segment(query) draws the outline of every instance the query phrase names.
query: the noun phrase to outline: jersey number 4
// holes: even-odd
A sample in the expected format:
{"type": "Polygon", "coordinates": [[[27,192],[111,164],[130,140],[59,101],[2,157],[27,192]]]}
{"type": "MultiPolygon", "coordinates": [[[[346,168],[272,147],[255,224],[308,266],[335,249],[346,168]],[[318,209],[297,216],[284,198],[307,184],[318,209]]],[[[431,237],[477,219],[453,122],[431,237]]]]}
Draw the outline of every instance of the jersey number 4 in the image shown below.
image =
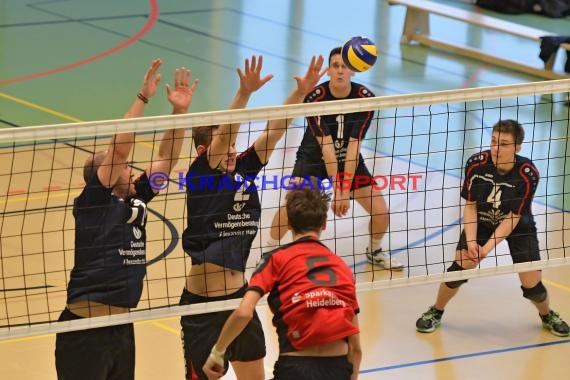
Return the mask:
{"type": "Polygon", "coordinates": [[[501,200],[502,190],[500,185],[494,184],[490,193],[488,197],[487,198],[487,202],[493,204],[493,208],[497,209],[499,208],[501,204],[501,200]]]}

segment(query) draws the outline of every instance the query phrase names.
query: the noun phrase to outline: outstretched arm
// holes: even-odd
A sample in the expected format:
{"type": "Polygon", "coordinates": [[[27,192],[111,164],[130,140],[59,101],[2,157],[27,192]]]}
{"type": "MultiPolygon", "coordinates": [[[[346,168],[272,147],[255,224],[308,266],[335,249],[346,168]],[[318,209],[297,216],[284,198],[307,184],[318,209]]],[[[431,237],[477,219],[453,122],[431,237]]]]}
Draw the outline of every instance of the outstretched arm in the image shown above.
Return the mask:
{"type": "Polygon", "coordinates": [[[210,378],[218,378],[222,376],[224,371],[224,363],[223,356],[230,343],[242,332],[253,317],[256,305],[262,296],[256,291],[247,291],[242,300],[240,305],[230,316],[226,321],[223,327],[219,337],[216,343],[212,349],[211,353],[203,367],[204,373],[210,378]]]}
{"type": "MultiPolygon", "coordinates": [[[[246,106],[252,93],[256,91],[274,77],[271,74],[261,77],[261,72],[263,64],[263,57],[251,56],[251,66],[249,58],[245,60],[245,66],[243,71],[239,68],[236,69],[240,79],[240,86],[235,96],[230,105],[230,109],[240,109],[246,106]]],[[[221,125],[213,131],[212,140],[208,152],[209,167],[216,168],[223,159],[225,155],[227,155],[230,148],[235,145],[241,123],[235,123],[221,125]]]]}
{"type": "MultiPolygon", "coordinates": [[[[97,172],[99,179],[103,185],[110,188],[114,186],[118,179],[122,170],[127,163],[134,141],[134,132],[122,133],[114,135],[108,148],[104,159],[97,172]]],[[[132,118],[142,116],[145,106],[149,99],[155,95],[157,86],[160,81],[161,77],[157,72],[162,62],[160,59],[155,59],[145,75],[142,87],[129,109],[124,116],[126,118],[132,118]]]]}
{"type": "MultiPolygon", "coordinates": [[[[166,130],[160,142],[158,154],[146,171],[149,179],[153,173],[160,172],[169,174],[178,161],[185,134],[184,128],[166,130]]],[[[174,87],[172,90],[169,84],[166,85],[167,93],[167,97],[173,108],[173,114],[183,114],[187,112],[193,98],[194,92],[198,84],[198,80],[195,80],[190,86],[191,71],[185,68],[175,69],[174,80],[174,87]]]]}
{"type": "MultiPolygon", "coordinates": [[[[298,85],[296,87],[284,102],[285,105],[292,104],[301,103],[308,92],[313,89],[325,73],[326,69],[322,70],[324,59],[320,54],[318,58],[312,57],[309,67],[303,77],[297,76],[293,77],[298,85]]],[[[265,164],[267,163],[277,143],[283,136],[292,119],[285,119],[273,120],[269,121],[266,128],[253,144],[261,162],[265,164]]]]}

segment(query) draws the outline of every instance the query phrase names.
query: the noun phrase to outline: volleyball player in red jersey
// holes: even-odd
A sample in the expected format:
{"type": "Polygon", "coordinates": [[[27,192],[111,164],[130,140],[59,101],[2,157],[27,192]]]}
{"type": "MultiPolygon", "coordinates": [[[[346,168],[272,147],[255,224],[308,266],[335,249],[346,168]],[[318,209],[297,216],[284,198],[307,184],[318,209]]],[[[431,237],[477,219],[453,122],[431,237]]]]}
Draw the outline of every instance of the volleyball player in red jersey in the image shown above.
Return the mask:
{"type": "Polygon", "coordinates": [[[361,357],[360,339],[357,314],[359,310],[352,272],[345,262],[319,241],[320,235],[326,224],[328,200],[319,190],[315,180],[312,188],[306,184],[288,193],[286,197],[286,208],[290,227],[293,233],[293,242],[265,254],[253,275],[240,305],[227,320],[215,345],[203,369],[210,379],[217,379],[224,374],[223,359],[226,349],[241,332],[253,317],[256,305],[264,294],[269,293],[268,302],[274,315],[273,322],[278,334],[280,354],[274,368],[274,379],[317,380],[357,380],[361,357]]]}

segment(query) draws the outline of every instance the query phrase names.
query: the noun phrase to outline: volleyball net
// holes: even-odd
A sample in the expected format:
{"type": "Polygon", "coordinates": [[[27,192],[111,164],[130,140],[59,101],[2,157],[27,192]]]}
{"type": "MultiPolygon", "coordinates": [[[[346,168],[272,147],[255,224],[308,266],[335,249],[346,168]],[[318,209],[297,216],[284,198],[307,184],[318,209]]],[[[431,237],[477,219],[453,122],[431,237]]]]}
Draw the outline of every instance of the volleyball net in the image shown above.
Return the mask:
{"type": "Polygon", "coordinates": [[[570,264],[569,239],[570,171],[568,137],[570,129],[570,108],[564,105],[569,101],[570,79],[532,83],[262,108],[7,129],[0,130],[0,339],[57,332],[179,315],[217,311],[236,307],[240,300],[224,301],[188,306],[177,306],[192,261],[181,248],[180,236],[186,225],[185,177],[190,163],[196,156],[189,132],[185,140],[180,159],[159,195],[150,203],[147,226],[146,273],[142,298],[137,308],[126,314],[59,323],[55,322],[66,303],[66,289],[74,262],[75,221],[72,213],[74,200],[84,188],[83,165],[89,155],[107,148],[112,135],[119,132],[134,132],[136,136],[130,163],[137,173],[145,169],[156,155],[159,141],[164,130],[242,122],[237,142],[237,152],[244,151],[264,129],[267,120],[295,118],[256,182],[260,194],[262,213],[259,229],[247,265],[246,277],[252,273],[263,251],[273,214],[284,201],[284,193],[305,128],[305,117],[310,116],[376,111],[361,149],[367,166],[375,177],[377,186],[383,193],[390,212],[390,225],[381,245],[405,266],[398,273],[369,264],[366,259],[369,215],[354,201],[347,217],[337,218],[331,212],[322,240],[353,269],[359,291],[446,281],[547,268],[570,264]],[[453,259],[461,228],[464,201],[460,197],[465,161],[473,154],[489,148],[492,127],[499,119],[516,119],[524,126],[526,137],[520,154],[533,160],[541,175],[533,206],[541,252],[541,261],[513,265],[506,244],[500,244],[476,269],[450,273],[444,272],[453,259]]]}

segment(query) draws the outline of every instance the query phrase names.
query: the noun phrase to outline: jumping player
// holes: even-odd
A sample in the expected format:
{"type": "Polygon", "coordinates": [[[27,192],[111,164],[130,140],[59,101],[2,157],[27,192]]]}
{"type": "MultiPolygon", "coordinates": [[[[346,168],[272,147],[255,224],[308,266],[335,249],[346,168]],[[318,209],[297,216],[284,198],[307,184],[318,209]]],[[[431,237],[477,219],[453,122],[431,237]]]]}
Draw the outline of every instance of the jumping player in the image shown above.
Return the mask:
{"type": "MultiPolygon", "coordinates": [[[[303,179],[312,176],[322,179],[331,177],[334,194],[331,207],[335,215],[339,217],[346,216],[350,206],[350,198],[355,199],[368,213],[371,217],[369,224],[369,239],[367,249],[367,258],[370,263],[382,265],[385,269],[402,270],[404,265],[380,249],[381,241],[389,225],[388,208],[381,192],[372,186],[372,176],[366,165],[360,152],[361,146],[375,112],[363,112],[307,117],[307,128],[297,154],[292,176],[297,183],[303,179]],[[360,178],[368,178],[368,182],[354,181],[356,176],[360,178]],[[351,183],[350,188],[342,183],[351,183]]],[[[304,102],[309,103],[345,99],[352,99],[373,97],[374,95],[367,87],[351,81],[354,72],[347,68],[341,57],[341,47],[336,47],[330,52],[327,72],[330,80],[318,85],[306,96],[304,102]]],[[[270,231],[270,237],[266,244],[268,248],[277,246],[287,231],[287,215],[283,205],[274,215],[270,231]]]]}
{"type": "MultiPolygon", "coordinates": [[[[464,226],[455,254],[455,260],[447,270],[449,272],[475,268],[501,241],[507,240],[511,257],[514,263],[520,263],[540,260],[537,232],[531,208],[532,201],[539,181],[539,172],[530,159],[518,155],[524,140],[524,129],[516,120],[502,120],[494,125],[493,129],[490,149],[473,155],[468,159],[465,170],[465,178],[461,193],[466,202],[464,209],[464,226]]],[[[550,309],[547,290],[541,280],[541,270],[519,273],[523,296],[531,301],[538,311],[544,327],[556,336],[569,336],[569,328],[566,322],[554,311],[550,309]]],[[[440,284],[435,305],[431,306],[416,322],[416,329],[420,332],[432,332],[440,325],[445,306],[457,294],[459,287],[468,280],[458,280],[440,284]]]]}
{"type": "MultiPolygon", "coordinates": [[[[143,279],[146,273],[146,204],[156,196],[147,179],[157,172],[169,173],[178,160],[184,137],[184,129],[173,129],[165,132],[160,143],[159,150],[149,167],[134,182],[132,168],[127,163],[134,141],[134,133],[119,133],[114,136],[106,151],[95,153],[88,158],[83,169],[85,187],[74,203],[73,212],[75,219],[75,259],[67,290],[67,304],[58,321],[62,321],[124,313],[137,306],[143,289],[143,279]],[[135,252],[126,256],[123,251],[135,252]]],[[[133,324],[121,325],[57,334],[55,351],[57,375],[60,380],[88,379],[134,379],[135,363],[135,346],[133,324]]],[[[176,71],[174,90],[167,84],[167,95],[175,114],[187,113],[198,81],[189,86],[190,71],[183,68],[176,71]]],[[[142,88],[125,116],[129,118],[142,116],[146,104],[155,94],[161,76],[157,72],[162,60],[155,59],[146,74],[142,88]]]]}
{"type": "MultiPolygon", "coordinates": [[[[186,278],[186,285],[180,300],[181,305],[243,297],[247,285],[244,274],[251,247],[259,226],[261,207],[256,185],[245,178],[256,176],[268,161],[277,142],[282,138],[289,123],[289,119],[269,121],[266,128],[246,151],[237,156],[235,146],[240,124],[201,127],[193,129],[193,137],[198,156],[190,165],[186,179],[188,224],[183,234],[183,248],[192,259],[192,266],[186,278]]],[[[231,311],[185,316],[181,320],[187,379],[207,379],[202,368],[208,356],[209,351],[231,311]]],[[[224,360],[224,371],[230,361],[238,379],[256,380],[264,378],[263,358],[265,354],[265,340],[259,319],[256,314],[244,331],[228,350],[224,360]]],[[[230,108],[244,108],[251,94],[267,82],[272,76],[261,78],[262,58],[246,60],[244,73],[239,68],[240,86],[230,108]]],[[[312,58],[309,68],[304,77],[295,77],[298,86],[288,97],[284,104],[299,103],[324,74],[321,70],[324,58],[312,58]]]]}
{"type": "MultiPolygon", "coordinates": [[[[299,189],[292,190],[286,194],[286,208],[289,224],[293,234],[293,242],[264,255],[252,277],[239,308],[229,317],[212,349],[204,368],[210,379],[217,379],[224,374],[224,357],[236,338],[254,316],[256,304],[264,294],[269,293],[268,302],[274,315],[273,322],[278,334],[280,354],[274,368],[274,380],[289,379],[304,380],[315,379],[342,380],[357,379],[362,354],[361,350],[357,314],[359,310],[352,272],[342,259],[332,252],[318,240],[326,224],[328,201],[319,191],[304,185],[299,189]]],[[[314,188],[318,188],[315,178],[314,188]]]]}

